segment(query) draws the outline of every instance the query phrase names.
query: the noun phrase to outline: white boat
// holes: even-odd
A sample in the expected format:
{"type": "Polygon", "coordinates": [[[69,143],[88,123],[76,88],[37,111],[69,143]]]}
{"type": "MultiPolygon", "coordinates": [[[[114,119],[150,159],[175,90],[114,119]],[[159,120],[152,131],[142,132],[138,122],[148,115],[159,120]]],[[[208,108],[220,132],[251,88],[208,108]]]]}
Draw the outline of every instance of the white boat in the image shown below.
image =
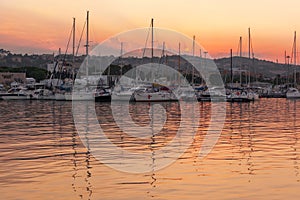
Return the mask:
{"type": "Polygon", "coordinates": [[[113,92],[112,95],[112,100],[121,101],[130,101],[133,97],[133,92],[135,91],[125,90],[127,91],[113,92]]]}
{"type": "Polygon", "coordinates": [[[23,100],[32,99],[32,95],[29,91],[28,92],[26,88],[18,87],[14,87],[7,91],[7,93],[3,93],[0,95],[3,100],[23,100]]]}
{"type": "Polygon", "coordinates": [[[65,95],[64,93],[60,92],[56,92],[55,95],[55,100],[58,101],[65,101],[66,100],[65,95]]]}
{"type": "Polygon", "coordinates": [[[54,95],[53,91],[46,89],[37,89],[36,91],[35,89],[32,95],[32,99],[41,100],[55,100],[55,93],[54,95]]]}
{"type": "Polygon", "coordinates": [[[176,97],[180,100],[187,101],[195,101],[193,100],[197,101],[197,97],[196,93],[194,89],[189,87],[180,87],[176,89],[175,88],[174,93],[178,96],[176,97]]]}
{"type": "Polygon", "coordinates": [[[253,101],[256,101],[260,99],[258,98],[260,98],[258,93],[251,91],[249,92],[248,93],[248,98],[253,101]]]}
{"type": "Polygon", "coordinates": [[[231,94],[227,96],[227,101],[232,102],[250,102],[251,100],[249,99],[247,94],[233,93],[231,93],[231,94]]]}
{"type": "Polygon", "coordinates": [[[153,102],[170,101],[177,101],[177,99],[176,97],[171,90],[161,90],[157,91],[154,89],[148,89],[145,91],[136,91],[134,95],[134,100],[137,102],[153,102]]]}
{"type": "Polygon", "coordinates": [[[213,87],[213,88],[200,91],[199,92],[198,100],[203,101],[224,101],[226,100],[226,96],[225,93],[224,88],[213,87]]]}
{"type": "Polygon", "coordinates": [[[125,87],[117,86],[119,87],[115,87],[112,93],[112,100],[117,101],[134,101],[134,97],[136,92],[142,92],[146,91],[146,87],[125,87]]]}
{"type": "Polygon", "coordinates": [[[294,88],[289,88],[286,94],[286,97],[289,98],[300,98],[300,93],[298,89],[294,88]]]}
{"type": "Polygon", "coordinates": [[[95,98],[94,97],[93,92],[89,91],[81,90],[77,91],[75,91],[68,93],[66,93],[64,94],[66,102],[67,101],[94,101],[95,98]]]}
{"type": "Polygon", "coordinates": [[[227,93],[229,93],[226,97],[227,101],[232,102],[246,102],[255,101],[259,100],[259,94],[253,91],[248,89],[249,90],[241,88],[237,88],[237,89],[228,90],[227,93]]]}

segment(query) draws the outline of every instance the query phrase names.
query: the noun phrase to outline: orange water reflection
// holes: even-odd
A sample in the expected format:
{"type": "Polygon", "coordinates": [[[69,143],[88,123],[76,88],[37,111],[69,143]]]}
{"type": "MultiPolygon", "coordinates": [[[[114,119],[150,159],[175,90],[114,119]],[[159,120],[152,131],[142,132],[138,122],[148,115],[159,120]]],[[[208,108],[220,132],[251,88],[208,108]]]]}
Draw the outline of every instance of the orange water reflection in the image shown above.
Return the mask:
{"type": "MultiPolygon", "coordinates": [[[[72,117],[72,105],[68,102],[44,102],[32,101],[20,102],[14,101],[8,102],[0,101],[0,116],[1,120],[0,129],[0,186],[1,199],[149,199],[272,199],[299,199],[299,151],[300,115],[297,109],[300,105],[300,101],[291,101],[284,99],[263,99],[253,103],[228,103],[224,128],[217,144],[208,156],[203,159],[198,158],[200,148],[210,122],[211,112],[210,103],[199,103],[200,115],[200,124],[192,145],[175,163],[164,169],[143,174],[131,174],[116,171],[98,162],[89,151],[89,149],[83,146],[76,132],[72,117]]],[[[99,119],[108,132],[108,137],[119,146],[135,151],[140,151],[142,147],[153,149],[152,159],[155,164],[157,156],[155,150],[165,145],[173,138],[178,127],[179,114],[178,103],[162,103],[168,112],[168,119],[162,132],[153,138],[139,142],[133,137],[121,132],[113,122],[108,104],[96,104],[96,109],[99,119]]],[[[144,104],[131,104],[131,116],[138,123],[144,123],[149,122],[148,107],[144,104]]]]}

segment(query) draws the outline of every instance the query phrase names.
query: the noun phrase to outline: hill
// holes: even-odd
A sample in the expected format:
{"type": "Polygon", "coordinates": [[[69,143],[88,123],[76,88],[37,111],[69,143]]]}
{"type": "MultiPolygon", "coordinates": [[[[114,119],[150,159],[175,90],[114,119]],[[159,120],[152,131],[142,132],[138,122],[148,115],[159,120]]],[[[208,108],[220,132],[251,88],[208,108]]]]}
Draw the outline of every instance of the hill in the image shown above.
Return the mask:
{"type": "MultiPolygon", "coordinates": [[[[286,76],[289,70],[291,77],[293,70],[293,66],[285,64],[270,62],[272,61],[260,60],[255,58],[251,59],[243,57],[233,57],[233,68],[237,69],[250,71],[251,74],[254,75],[270,78],[274,78],[279,75],[282,77],[286,76]]],[[[221,59],[216,59],[214,60],[219,69],[222,70],[230,71],[230,67],[231,63],[230,58],[219,58],[221,59]]]]}

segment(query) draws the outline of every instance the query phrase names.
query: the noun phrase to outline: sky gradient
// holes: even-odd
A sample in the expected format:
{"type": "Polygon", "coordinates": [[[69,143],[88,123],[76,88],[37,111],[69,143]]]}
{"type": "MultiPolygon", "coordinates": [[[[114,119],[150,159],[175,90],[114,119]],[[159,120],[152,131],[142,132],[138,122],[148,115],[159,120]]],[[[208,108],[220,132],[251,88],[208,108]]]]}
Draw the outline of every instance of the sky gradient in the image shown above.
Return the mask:
{"type": "Polygon", "coordinates": [[[0,5],[1,24],[0,29],[0,47],[16,53],[57,53],[59,46],[64,52],[70,34],[72,23],[72,18],[76,17],[76,35],[79,36],[85,20],[86,10],[90,10],[90,39],[94,45],[114,35],[127,30],[149,26],[151,18],[155,18],[155,26],[175,30],[192,38],[195,34],[197,43],[201,44],[213,58],[228,57],[231,47],[236,56],[240,36],[243,36],[243,50],[245,57],[247,54],[247,33],[250,26],[254,53],[257,58],[275,61],[284,62],[284,51],[291,55],[294,31],[300,31],[300,1],[296,0],[277,1],[271,0],[209,0],[188,0],[182,1],[166,0],[162,1],[158,0],[119,0],[101,1],[91,0],[87,1],[77,0],[50,1],[46,0],[41,1],[31,0],[1,0],[0,5]]]}

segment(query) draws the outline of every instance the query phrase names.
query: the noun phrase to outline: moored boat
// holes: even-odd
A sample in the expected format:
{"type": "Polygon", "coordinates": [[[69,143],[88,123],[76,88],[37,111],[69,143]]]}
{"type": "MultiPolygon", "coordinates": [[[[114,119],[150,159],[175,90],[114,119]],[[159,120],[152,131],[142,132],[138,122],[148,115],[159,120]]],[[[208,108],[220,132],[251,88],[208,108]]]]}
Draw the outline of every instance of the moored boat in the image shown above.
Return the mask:
{"type": "Polygon", "coordinates": [[[286,98],[300,98],[300,93],[298,89],[296,88],[289,88],[286,94],[286,98]]]}
{"type": "Polygon", "coordinates": [[[32,99],[41,100],[55,100],[55,93],[54,95],[53,91],[46,89],[37,89],[36,91],[35,89],[32,95],[32,99]]]}
{"type": "Polygon", "coordinates": [[[110,102],[111,100],[111,93],[109,88],[99,87],[101,88],[96,88],[93,93],[95,101],[98,102],[110,102]]]}
{"type": "Polygon", "coordinates": [[[252,91],[249,91],[245,90],[238,88],[240,89],[235,89],[230,91],[226,98],[228,102],[247,102],[254,101],[259,99],[259,95],[252,91]]]}
{"type": "Polygon", "coordinates": [[[32,99],[33,95],[25,88],[21,87],[15,87],[10,89],[6,92],[8,93],[4,93],[0,94],[1,98],[4,100],[23,100],[32,99]]]}
{"type": "Polygon", "coordinates": [[[178,100],[171,90],[160,90],[156,88],[148,88],[145,90],[136,91],[134,94],[134,100],[137,102],[154,102],[171,101],[176,101],[178,100]]]}

